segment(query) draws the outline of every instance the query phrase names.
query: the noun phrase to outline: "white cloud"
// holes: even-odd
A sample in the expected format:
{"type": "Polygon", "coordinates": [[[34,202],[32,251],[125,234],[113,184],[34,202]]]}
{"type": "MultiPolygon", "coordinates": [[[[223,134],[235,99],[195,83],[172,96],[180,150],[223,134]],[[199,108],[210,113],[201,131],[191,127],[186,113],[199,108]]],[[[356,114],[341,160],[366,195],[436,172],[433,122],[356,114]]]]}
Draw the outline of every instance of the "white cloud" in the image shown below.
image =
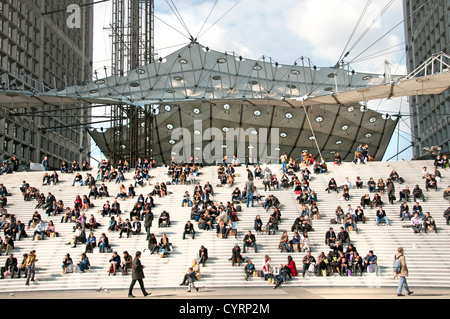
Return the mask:
{"type": "MultiPolygon", "coordinates": [[[[364,7],[366,1],[356,0],[285,0],[281,1],[265,0],[232,0],[218,1],[214,8],[215,1],[174,1],[179,14],[193,37],[200,35],[199,43],[219,51],[233,51],[246,58],[259,59],[264,55],[271,57],[279,63],[290,64],[302,56],[308,57],[318,66],[333,66],[341,54],[364,7]]],[[[161,56],[167,55],[189,41],[187,32],[166,2],[155,2],[155,42],[156,52],[161,56]]],[[[109,40],[110,30],[105,30],[109,25],[111,17],[111,2],[96,6],[95,27],[96,46],[94,62],[100,61],[95,66],[102,68],[105,64],[104,60],[111,59],[109,40]]],[[[402,19],[402,6],[397,0],[352,51],[348,58],[351,59],[363,51],[402,19]]],[[[399,26],[362,55],[359,59],[399,44],[403,42],[403,28],[399,26]]],[[[369,7],[364,18],[352,39],[350,47],[389,1],[379,0],[369,7]]],[[[379,56],[373,59],[359,63],[355,66],[368,72],[373,65],[382,65],[385,57],[379,56]]],[[[395,64],[401,59],[402,53],[392,53],[388,57],[391,63],[395,64]]]]}
{"type": "MultiPolygon", "coordinates": [[[[201,44],[218,51],[231,51],[250,59],[260,59],[263,55],[271,57],[276,61],[283,64],[290,64],[302,56],[309,57],[316,66],[331,66],[336,63],[352,32],[367,1],[357,0],[284,0],[280,1],[268,0],[219,0],[207,22],[203,25],[216,1],[192,0],[173,0],[189,31],[195,37],[204,32],[198,40],[201,44]],[[211,25],[220,19],[216,25],[211,25]]],[[[358,72],[384,73],[384,60],[391,62],[391,73],[406,74],[404,54],[404,44],[403,25],[400,25],[390,32],[387,32],[403,19],[402,1],[395,1],[381,18],[351,51],[346,60],[361,60],[350,66],[358,72]]],[[[188,35],[184,28],[168,6],[167,2],[155,1],[155,40],[156,52],[161,56],[167,55],[189,42],[188,38],[178,32],[188,35]],[[171,26],[179,31],[174,31],[171,26]]],[[[106,65],[110,65],[110,30],[103,29],[109,27],[111,16],[111,1],[95,6],[95,28],[94,69],[101,69],[106,65]]],[[[389,0],[373,1],[349,45],[348,50],[383,9],[389,0]]],[[[375,101],[373,105],[378,109],[398,110],[400,102],[375,101]]],[[[402,109],[407,105],[405,98],[402,103],[402,109]]]]}

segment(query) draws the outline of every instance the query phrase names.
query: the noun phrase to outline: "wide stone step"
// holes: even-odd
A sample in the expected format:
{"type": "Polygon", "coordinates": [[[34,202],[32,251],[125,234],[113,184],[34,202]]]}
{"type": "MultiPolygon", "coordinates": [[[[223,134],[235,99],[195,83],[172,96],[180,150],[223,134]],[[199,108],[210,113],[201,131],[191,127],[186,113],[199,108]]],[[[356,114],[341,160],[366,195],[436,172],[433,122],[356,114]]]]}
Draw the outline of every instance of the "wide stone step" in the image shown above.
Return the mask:
{"type": "MultiPolygon", "coordinates": [[[[391,263],[398,246],[405,248],[410,275],[408,282],[416,287],[450,287],[449,263],[443,257],[450,253],[450,249],[446,243],[450,238],[450,232],[442,213],[448,206],[448,202],[441,197],[450,175],[449,170],[441,170],[443,177],[438,190],[425,192],[426,201],[420,203],[425,211],[430,211],[438,226],[438,233],[414,234],[408,229],[403,227],[409,224],[409,220],[401,221],[399,215],[400,202],[384,206],[392,226],[375,226],[375,209],[365,208],[367,223],[358,223],[358,234],[350,232],[351,240],[363,257],[371,249],[376,252],[381,269],[378,276],[366,273],[361,277],[316,277],[308,272],[304,278],[299,276],[287,282],[285,286],[314,287],[365,287],[369,286],[396,287],[399,281],[392,280],[391,263]]],[[[181,200],[186,189],[192,194],[195,185],[169,185],[168,189],[172,194],[163,198],[155,197],[156,206],[153,211],[156,219],[163,209],[171,213],[172,226],[168,228],[157,228],[155,219],[151,230],[158,239],[166,232],[173,245],[173,254],[167,258],[143,255],[142,261],[146,268],[146,286],[177,288],[192,259],[197,257],[199,246],[204,245],[208,248],[210,257],[205,268],[201,268],[202,278],[196,286],[213,287],[262,287],[269,284],[260,278],[252,278],[248,281],[244,281],[243,270],[244,265],[231,267],[230,257],[232,247],[236,244],[242,245],[242,240],[247,230],[253,230],[253,220],[258,213],[265,222],[270,214],[262,208],[262,204],[247,208],[245,203],[241,203],[242,211],[238,215],[238,239],[233,238],[222,239],[216,238],[214,230],[206,231],[196,229],[196,237],[183,240],[182,235],[185,223],[190,217],[190,207],[181,207],[181,200]]],[[[61,262],[65,253],[70,253],[75,262],[79,261],[83,247],[72,248],[66,244],[73,236],[73,223],[60,223],[61,216],[46,216],[42,210],[38,210],[46,221],[52,220],[61,236],[38,241],[26,238],[16,242],[16,248],[12,251],[20,263],[22,254],[36,248],[39,261],[37,265],[37,282],[28,287],[24,285],[24,279],[3,279],[0,291],[53,290],[115,288],[128,288],[130,276],[108,276],[107,271],[111,254],[88,254],[93,268],[83,274],[61,274],[61,262]]],[[[325,233],[330,226],[337,230],[341,225],[330,225],[337,205],[356,207],[367,189],[350,189],[351,198],[349,202],[339,199],[339,194],[325,192],[330,177],[334,177],[340,186],[347,176],[353,182],[358,175],[365,181],[370,177],[386,179],[392,169],[396,169],[405,180],[404,184],[395,183],[396,193],[406,185],[412,189],[416,183],[425,191],[425,184],[420,173],[424,165],[432,169],[432,161],[412,161],[408,162],[373,162],[363,165],[345,163],[338,167],[330,163],[328,175],[312,175],[310,187],[318,193],[318,203],[321,219],[312,221],[314,230],[310,234],[313,255],[317,257],[320,252],[329,252],[329,247],[324,244],[325,233]]],[[[53,186],[41,186],[43,172],[26,172],[0,176],[0,180],[12,194],[8,199],[7,210],[26,224],[35,210],[36,201],[24,202],[19,189],[24,179],[45,194],[51,192],[67,205],[72,205],[76,195],[87,195],[89,191],[86,187],[71,186],[74,174],[60,174],[60,183],[53,186]]],[[[272,265],[286,264],[288,255],[292,256],[297,264],[297,269],[301,271],[304,252],[279,252],[278,245],[281,233],[286,230],[290,238],[293,234],[290,229],[299,212],[300,206],[292,189],[264,191],[262,180],[256,180],[255,184],[263,195],[275,194],[281,202],[282,221],[275,235],[257,235],[258,253],[251,251],[242,255],[252,259],[259,269],[266,253],[272,258],[272,265]]],[[[225,203],[231,199],[231,193],[235,187],[244,188],[246,179],[245,167],[236,167],[237,175],[234,187],[217,187],[217,167],[202,167],[198,180],[203,185],[207,180],[213,185],[215,192],[212,200],[225,203]]],[[[113,249],[122,254],[125,249],[133,255],[136,250],[144,251],[147,246],[144,234],[133,235],[129,238],[118,238],[118,233],[107,233],[113,249]]],[[[95,206],[86,212],[87,216],[93,214],[101,226],[93,232],[98,238],[108,224],[109,218],[100,216],[97,212],[106,200],[113,201],[121,185],[106,181],[111,197],[92,200],[95,206]]],[[[171,179],[166,175],[168,168],[160,167],[149,172],[153,176],[144,187],[136,187],[136,193],[145,195],[152,191],[156,182],[166,182],[171,179]]],[[[127,218],[136,201],[137,197],[119,201],[123,212],[121,218],[127,218]]],[[[124,186],[133,183],[133,170],[125,175],[124,186]]],[[[281,177],[280,165],[269,165],[273,173],[281,177]]],[[[4,253],[0,258],[0,266],[5,263],[6,257],[4,253]]],[[[387,203],[387,196],[382,194],[382,199],[387,203]]],[[[31,236],[33,229],[26,231],[31,236]]],[[[96,177],[96,169],[91,173],[96,177]]]]}

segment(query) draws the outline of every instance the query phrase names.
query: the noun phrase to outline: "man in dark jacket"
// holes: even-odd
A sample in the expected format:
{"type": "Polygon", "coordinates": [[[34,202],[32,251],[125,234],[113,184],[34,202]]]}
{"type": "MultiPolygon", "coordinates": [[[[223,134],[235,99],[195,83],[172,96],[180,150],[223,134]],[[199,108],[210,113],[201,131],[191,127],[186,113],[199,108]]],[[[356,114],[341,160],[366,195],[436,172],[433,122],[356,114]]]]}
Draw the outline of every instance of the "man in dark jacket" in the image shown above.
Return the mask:
{"type": "Polygon", "coordinates": [[[202,245],[199,251],[199,263],[201,263],[205,268],[205,264],[208,258],[208,249],[202,245]]]}
{"type": "Polygon", "coordinates": [[[246,234],[243,240],[243,251],[245,254],[246,247],[251,246],[253,246],[256,254],[257,252],[257,246],[255,236],[250,232],[252,231],[248,231],[248,234],[246,234]]]}
{"type": "Polygon", "coordinates": [[[325,239],[325,244],[326,244],[331,247],[331,246],[335,244],[337,239],[336,234],[331,226],[329,229],[330,230],[326,232],[325,239]]]}
{"type": "Polygon", "coordinates": [[[395,194],[395,187],[392,181],[388,178],[386,182],[387,193],[389,202],[390,202],[392,205],[395,199],[396,201],[395,194]]]}
{"type": "Polygon", "coordinates": [[[248,178],[248,179],[245,185],[246,185],[245,187],[247,194],[247,198],[246,203],[248,208],[249,206],[250,201],[251,203],[252,208],[254,205],[253,192],[254,194],[254,185],[253,178],[248,178]]]}
{"type": "Polygon", "coordinates": [[[364,269],[368,271],[366,272],[377,271],[377,257],[374,253],[373,250],[370,250],[368,254],[365,256],[364,261],[364,269]]]}
{"type": "Polygon", "coordinates": [[[141,251],[137,251],[133,260],[132,265],[132,281],[129,288],[128,297],[132,298],[136,297],[132,295],[132,291],[137,280],[139,284],[141,289],[144,296],[145,297],[151,294],[146,291],[146,290],[144,286],[143,279],[144,278],[145,278],[143,270],[144,266],[141,263],[140,259],[141,255],[141,251]]]}
{"type": "Polygon", "coordinates": [[[9,271],[11,274],[11,278],[13,278],[14,274],[14,273],[18,271],[17,264],[17,259],[12,255],[14,254],[10,254],[8,259],[6,259],[5,266],[1,268],[0,273],[1,271],[1,275],[0,279],[4,279],[5,277],[4,275],[6,271],[9,271]]]}
{"type": "Polygon", "coordinates": [[[430,214],[428,211],[423,219],[423,227],[425,234],[427,231],[429,226],[430,227],[437,233],[437,228],[435,222],[433,218],[430,214]]]}
{"type": "Polygon", "coordinates": [[[147,207],[144,213],[145,217],[144,220],[144,224],[145,230],[147,234],[147,241],[150,235],[150,231],[152,224],[152,223],[154,216],[150,209],[148,208],[147,207]]]}
{"type": "Polygon", "coordinates": [[[190,220],[188,220],[185,226],[185,228],[183,234],[183,239],[185,239],[186,234],[192,234],[192,239],[194,239],[195,233],[194,227],[190,220]]]}
{"type": "Polygon", "coordinates": [[[127,233],[127,238],[129,238],[129,235],[132,228],[132,225],[129,219],[126,219],[125,222],[122,227],[119,234],[119,238],[123,237],[122,236],[122,233],[125,232],[127,233]]]}
{"type": "Polygon", "coordinates": [[[345,228],[341,226],[340,231],[337,236],[337,240],[341,242],[343,244],[348,243],[346,244],[350,244],[350,237],[347,231],[343,229],[345,228]]]}
{"type": "Polygon", "coordinates": [[[166,223],[170,226],[170,216],[168,212],[167,211],[163,211],[160,215],[158,223],[158,227],[161,227],[161,224],[166,223]]]}
{"type": "Polygon", "coordinates": [[[331,246],[330,247],[331,250],[333,250],[334,256],[339,256],[339,252],[342,252],[343,254],[343,246],[342,246],[340,241],[337,241],[335,245],[331,246]]]}
{"type": "Polygon", "coordinates": [[[417,201],[417,199],[422,199],[420,200],[425,201],[425,198],[423,192],[419,186],[420,185],[415,185],[415,189],[414,187],[413,191],[412,195],[413,194],[414,201],[417,201]]]}
{"type": "Polygon", "coordinates": [[[450,207],[449,207],[444,211],[443,216],[446,220],[446,224],[449,225],[450,219],[450,207]]]}

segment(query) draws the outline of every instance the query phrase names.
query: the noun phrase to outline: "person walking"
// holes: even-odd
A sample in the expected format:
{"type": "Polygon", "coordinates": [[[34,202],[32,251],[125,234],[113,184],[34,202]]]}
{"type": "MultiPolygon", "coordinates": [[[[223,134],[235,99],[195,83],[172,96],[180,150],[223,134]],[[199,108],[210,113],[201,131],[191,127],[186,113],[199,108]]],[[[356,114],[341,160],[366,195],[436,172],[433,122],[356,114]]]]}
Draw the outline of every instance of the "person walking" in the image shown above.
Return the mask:
{"type": "Polygon", "coordinates": [[[30,279],[32,281],[35,281],[35,263],[39,260],[37,259],[36,258],[36,251],[34,250],[32,250],[28,256],[25,262],[25,265],[27,277],[25,285],[29,286],[30,279]]]}
{"type": "Polygon", "coordinates": [[[148,293],[144,287],[143,278],[145,278],[143,270],[144,266],[141,263],[140,259],[141,255],[141,251],[137,251],[135,254],[135,258],[133,259],[132,266],[132,281],[129,288],[128,297],[132,298],[136,297],[132,295],[133,288],[136,282],[137,280],[144,296],[145,297],[151,294],[152,293],[148,293]]]}
{"type": "Polygon", "coordinates": [[[254,191],[254,185],[253,178],[251,177],[249,177],[246,183],[246,188],[247,196],[246,203],[247,207],[249,207],[249,203],[251,200],[251,206],[254,207],[254,201],[253,197],[254,191]]]}
{"type": "Polygon", "coordinates": [[[397,250],[398,253],[396,254],[395,259],[398,259],[401,267],[399,272],[395,272],[394,277],[394,279],[399,276],[399,283],[397,292],[397,296],[404,296],[402,293],[403,287],[404,287],[408,295],[414,294],[412,293],[414,292],[410,290],[408,286],[406,278],[408,275],[408,270],[405,257],[404,255],[404,251],[402,247],[399,247],[397,250]]]}

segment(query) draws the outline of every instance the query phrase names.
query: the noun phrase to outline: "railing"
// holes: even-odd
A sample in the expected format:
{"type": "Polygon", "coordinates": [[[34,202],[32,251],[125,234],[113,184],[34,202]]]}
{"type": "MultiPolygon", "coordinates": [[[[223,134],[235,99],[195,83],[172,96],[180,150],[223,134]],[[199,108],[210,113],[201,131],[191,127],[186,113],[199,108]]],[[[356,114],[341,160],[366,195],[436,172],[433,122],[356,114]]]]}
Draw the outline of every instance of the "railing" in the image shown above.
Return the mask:
{"type": "Polygon", "coordinates": [[[442,73],[449,72],[450,68],[450,56],[445,53],[441,51],[441,52],[434,54],[413,71],[407,76],[402,80],[408,80],[417,77],[433,75],[438,73],[442,73]]]}

